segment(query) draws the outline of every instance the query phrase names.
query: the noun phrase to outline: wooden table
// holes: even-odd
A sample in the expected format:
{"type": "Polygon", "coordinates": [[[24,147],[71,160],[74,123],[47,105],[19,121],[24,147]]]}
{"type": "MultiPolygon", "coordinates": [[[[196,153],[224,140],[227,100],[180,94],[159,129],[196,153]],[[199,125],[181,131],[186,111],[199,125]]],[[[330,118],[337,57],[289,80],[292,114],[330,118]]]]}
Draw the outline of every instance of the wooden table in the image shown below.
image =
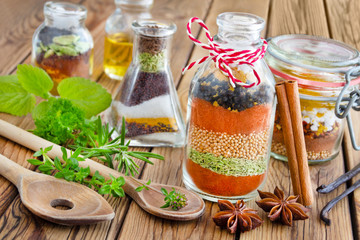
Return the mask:
{"type": "MultiPolygon", "coordinates": [[[[347,239],[360,239],[360,190],[356,192],[336,205],[329,215],[332,221],[332,226],[326,226],[319,220],[319,213],[325,204],[346,189],[344,185],[334,192],[327,195],[316,194],[309,220],[297,222],[291,227],[271,223],[260,209],[260,215],[265,221],[262,226],[253,231],[238,235],[232,235],[216,227],[210,216],[219,210],[216,203],[206,202],[206,213],[199,220],[188,222],[167,221],[150,215],[143,211],[128,197],[121,198],[105,197],[115,210],[117,214],[112,221],[95,225],[68,227],[52,224],[34,216],[22,205],[16,188],[0,176],[0,238],[7,239],[162,239],[347,239]]],[[[267,26],[263,34],[267,37],[290,33],[297,33],[319,35],[337,39],[360,49],[360,26],[359,21],[360,1],[354,0],[243,0],[155,0],[153,16],[171,18],[177,23],[178,30],[173,39],[171,65],[182,108],[185,115],[189,84],[194,73],[193,69],[181,76],[182,67],[206,53],[194,45],[186,36],[185,27],[189,17],[197,16],[205,21],[212,34],[217,33],[216,17],[219,13],[230,11],[249,12],[260,16],[267,20],[267,26]]],[[[20,0],[2,0],[0,10],[0,75],[15,73],[17,64],[30,62],[32,32],[43,22],[43,0],[24,1],[20,0]]],[[[88,10],[87,26],[93,35],[95,43],[95,67],[92,79],[102,84],[113,94],[117,93],[120,83],[107,78],[102,70],[102,65],[105,19],[116,9],[112,0],[72,0],[86,6],[88,10]]],[[[140,150],[156,152],[165,156],[165,161],[155,161],[154,165],[141,164],[139,178],[175,185],[182,185],[181,162],[185,154],[181,148],[153,148],[140,150]]],[[[360,154],[352,150],[347,132],[343,142],[343,149],[337,158],[328,163],[310,167],[314,192],[318,185],[328,183],[354,166],[359,158],[360,154]]],[[[270,159],[269,172],[265,190],[272,190],[277,185],[287,193],[292,192],[288,167],[286,163],[270,159]]],[[[6,139],[0,137],[0,153],[28,168],[36,170],[25,161],[32,156],[33,152],[6,139]]],[[[0,113],[0,118],[28,130],[34,126],[30,116],[16,117],[0,113]]],[[[196,27],[194,35],[205,41],[203,34],[196,27]]],[[[358,140],[360,140],[360,126],[356,124],[358,140]]],[[[252,200],[248,206],[259,209],[252,200]]],[[[360,116],[353,114],[353,118],[360,120],[360,116]]]]}

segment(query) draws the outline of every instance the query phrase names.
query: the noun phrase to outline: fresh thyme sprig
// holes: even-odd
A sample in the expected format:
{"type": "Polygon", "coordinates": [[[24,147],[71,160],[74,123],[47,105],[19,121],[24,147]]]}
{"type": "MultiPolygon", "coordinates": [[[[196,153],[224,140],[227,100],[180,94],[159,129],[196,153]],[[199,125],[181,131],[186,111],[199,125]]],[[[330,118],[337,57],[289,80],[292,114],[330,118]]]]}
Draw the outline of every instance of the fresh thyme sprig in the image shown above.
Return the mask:
{"type": "Polygon", "coordinates": [[[151,184],[151,180],[150,179],[147,183],[143,184],[135,189],[135,191],[140,192],[144,189],[147,190],[149,190],[148,186],[151,184]]]}
{"type": "Polygon", "coordinates": [[[174,210],[178,210],[186,206],[187,204],[187,199],[186,197],[184,193],[183,195],[180,191],[176,192],[175,188],[171,188],[174,190],[170,192],[168,192],[165,188],[161,188],[161,191],[165,197],[164,199],[165,203],[161,208],[165,208],[170,207],[174,210]]]}
{"type": "Polygon", "coordinates": [[[64,163],[62,164],[59,158],[55,156],[54,161],[46,154],[52,149],[52,145],[44,149],[42,148],[38,151],[33,154],[36,157],[42,156],[43,161],[36,159],[29,159],[28,162],[34,165],[39,166],[38,168],[42,173],[50,175],[54,171],[56,172],[54,177],[64,179],[68,181],[77,182],[88,186],[88,187],[96,189],[101,194],[110,194],[115,197],[121,197],[126,196],[122,187],[125,183],[125,179],[121,177],[116,178],[110,175],[111,180],[105,181],[104,177],[100,175],[98,171],[90,178],[90,167],[85,168],[79,167],[79,161],[84,161],[84,158],[79,156],[82,149],[78,149],[69,156],[65,148],[61,147],[64,163]]]}
{"type": "Polygon", "coordinates": [[[127,175],[134,175],[139,173],[137,169],[140,168],[133,159],[134,158],[141,160],[150,164],[154,164],[147,158],[153,158],[161,160],[165,158],[158,154],[153,153],[149,152],[129,151],[129,147],[130,141],[125,144],[125,118],[122,118],[122,126],[120,136],[116,137],[117,138],[111,140],[111,137],[115,130],[114,128],[110,130],[109,124],[102,125],[100,117],[99,116],[95,123],[96,125],[96,134],[90,134],[88,135],[90,147],[72,146],[72,148],[81,149],[81,154],[86,158],[96,157],[106,163],[109,167],[114,169],[113,160],[117,161],[119,162],[117,168],[118,172],[123,172],[127,175]]]}

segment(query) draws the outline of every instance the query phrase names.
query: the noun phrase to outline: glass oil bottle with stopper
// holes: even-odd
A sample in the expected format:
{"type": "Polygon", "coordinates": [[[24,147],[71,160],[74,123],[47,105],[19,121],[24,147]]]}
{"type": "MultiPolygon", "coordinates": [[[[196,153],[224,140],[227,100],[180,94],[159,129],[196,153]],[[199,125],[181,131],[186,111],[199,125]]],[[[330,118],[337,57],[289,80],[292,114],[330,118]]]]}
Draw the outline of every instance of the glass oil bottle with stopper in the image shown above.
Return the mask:
{"type": "Polygon", "coordinates": [[[38,27],[34,33],[32,41],[32,64],[42,68],[48,73],[54,82],[54,86],[50,93],[57,95],[56,87],[61,80],[70,77],[82,77],[87,78],[91,75],[93,66],[93,40],[91,35],[84,24],[87,15],[87,11],[85,7],[81,5],[63,2],[46,2],[44,6],[44,13],[45,19],[43,23],[38,27]]]}
{"type": "Polygon", "coordinates": [[[132,59],[133,41],[133,34],[131,28],[131,23],[137,19],[148,19],[152,17],[149,11],[153,3],[153,0],[115,0],[116,8],[115,12],[107,19],[105,28],[106,34],[104,48],[104,59],[103,63],[104,71],[108,77],[118,80],[121,80],[125,74],[127,69],[130,64],[132,59]]]}
{"type": "Polygon", "coordinates": [[[133,59],[127,71],[119,92],[115,98],[112,105],[110,123],[120,131],[122,123],[122,117],[125,117],[126,131],[126,138],[131,140],[130,146],[170,146],[175,147],[184,145],[185,133],[185,129],[178,99],[174,85],[172,75],[169,64],[170,42],[172,36],[176,30],[176,25],[172,23],[164,21],[160,22],[153,20],[141,20],[133,22],[132,26],[135,33],[133,59]]]}

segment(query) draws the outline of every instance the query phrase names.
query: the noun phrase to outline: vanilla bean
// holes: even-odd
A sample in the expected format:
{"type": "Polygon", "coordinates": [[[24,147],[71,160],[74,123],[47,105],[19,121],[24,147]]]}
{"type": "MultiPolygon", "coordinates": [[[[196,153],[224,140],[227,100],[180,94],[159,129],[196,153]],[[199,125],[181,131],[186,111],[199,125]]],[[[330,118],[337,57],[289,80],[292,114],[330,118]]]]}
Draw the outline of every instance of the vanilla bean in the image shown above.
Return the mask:
{"type": "Polygon", "coordinates": [[[331,222],[329,218],[326,217],[327,213],[335,206],[335,204],[345,197],[351,193],[360,186],[360,180],[358,180],[351,186],[347,189],[341,194],[329,202],[328,203],[321,211],[320,216],[321,220],[323,220],[324,221],[326,225],[330,225],[331,222]]]}
{"type": "Polygon", "coordinates": [[[317,191],[318,192],[323,194],[328,193],[336,189],[337,187],[346,182],[352,178],[359,173],[360,173],[360,164],[359,164],[354,167],[354,168],[337,178],[336,180],[331,183],[327,185],[324,185],[324,184],[320,186],[316,189],[317,191]]]}

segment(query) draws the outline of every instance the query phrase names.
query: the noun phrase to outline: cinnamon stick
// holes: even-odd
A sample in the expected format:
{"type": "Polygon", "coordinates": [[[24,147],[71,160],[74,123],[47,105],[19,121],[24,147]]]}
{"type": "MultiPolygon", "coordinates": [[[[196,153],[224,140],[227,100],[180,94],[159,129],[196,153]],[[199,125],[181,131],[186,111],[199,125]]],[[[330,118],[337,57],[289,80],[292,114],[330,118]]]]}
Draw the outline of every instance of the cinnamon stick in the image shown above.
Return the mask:
{"type": "Polygon", "coordinates": [[[296,153],[299,174],[300,182],[303,204],[307,206],[311,205],[313,200],[313,194],[312,190],[310,174],[308,165],[306,149],[303,128],[301,112],[299,93],[298,89],[298,85],[296,81],[291,80],[285,82],[286,93],[289,105],[292,126],[296,153]]]}
{"type": "Polygon", "coordinates": [[[287,154],[288,162],[293,190],[295,195],[300,195],[298,200],[301,204],[303,202],[301,189],[300,182],[299,172],[296,153],[295,146],[293,131],[292,127],[291,118],[287,96],[286,91],[285,84],[284,82],[280,82],[275,85],[278,100],[281,123],[283,129],[284,141],[287,154]]]}

